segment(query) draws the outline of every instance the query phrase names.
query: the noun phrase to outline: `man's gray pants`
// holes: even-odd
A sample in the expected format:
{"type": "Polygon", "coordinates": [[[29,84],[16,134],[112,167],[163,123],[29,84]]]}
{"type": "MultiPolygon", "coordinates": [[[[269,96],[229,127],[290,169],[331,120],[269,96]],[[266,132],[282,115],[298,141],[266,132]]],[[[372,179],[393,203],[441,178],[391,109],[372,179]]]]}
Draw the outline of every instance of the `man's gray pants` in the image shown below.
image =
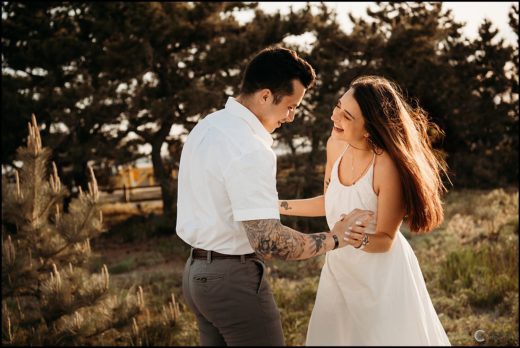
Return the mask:
{"type": "Polygon", "coordinates": [[[204,346],[245,346],[250,345],[280,346],[285,345],[279,311],[276,305],[269,285],[265,276],[265,264],[260,258],[209,259],[194,259],[191,254],[186,264],[183,276],[183,296],[188,306],[196,316],[200,334],[200,344],[204,346]]]}

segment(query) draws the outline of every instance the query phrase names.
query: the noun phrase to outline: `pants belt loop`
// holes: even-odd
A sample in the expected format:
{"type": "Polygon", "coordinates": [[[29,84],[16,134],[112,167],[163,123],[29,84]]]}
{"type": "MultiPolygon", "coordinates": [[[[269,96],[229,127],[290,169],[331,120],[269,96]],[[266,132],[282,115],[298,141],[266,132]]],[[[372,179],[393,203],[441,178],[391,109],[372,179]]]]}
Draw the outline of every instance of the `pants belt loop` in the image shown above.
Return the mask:
{"type": "Polygon", "coordinates": [[[243,265],[245,262],[245,255],[240,255],[240,260],[243,265]]]}
{"type": "Polygon", "coordinates": [[[207,251],[207,262],[209,265],[212,261],[212,251],[207,251]]]}

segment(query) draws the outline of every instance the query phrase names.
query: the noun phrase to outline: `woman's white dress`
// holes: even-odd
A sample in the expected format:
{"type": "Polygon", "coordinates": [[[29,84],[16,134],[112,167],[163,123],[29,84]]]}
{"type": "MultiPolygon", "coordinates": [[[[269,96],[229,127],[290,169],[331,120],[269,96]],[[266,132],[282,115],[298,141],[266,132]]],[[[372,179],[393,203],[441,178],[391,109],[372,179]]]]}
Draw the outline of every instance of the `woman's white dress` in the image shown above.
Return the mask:
{"type": "MultiPolygon", "coordinates": [[[[451,345],[430,299],[416,256],[402,233],[397,231],[391,250],[384,253],[367,253],[350,246],[327,252],[321,274],[314,307],[311,315],[305,345],[451,345]]],[[[377,215],[377,197],[372,187],[374,159],[363,177],[351,186],[344,186],[338,179],[338,165],[346,149],[333,165],[330,183],[325,195],[326,220],[331,229],[343,213],[347,214],[355,208],[374,211],[377,215]]]]}

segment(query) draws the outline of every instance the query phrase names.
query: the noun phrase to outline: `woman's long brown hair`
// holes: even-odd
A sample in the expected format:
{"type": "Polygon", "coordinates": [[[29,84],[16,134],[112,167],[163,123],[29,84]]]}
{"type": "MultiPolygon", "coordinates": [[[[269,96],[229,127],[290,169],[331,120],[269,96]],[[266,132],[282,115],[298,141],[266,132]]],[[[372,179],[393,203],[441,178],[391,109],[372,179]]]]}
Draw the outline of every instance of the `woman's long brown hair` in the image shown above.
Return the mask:
{"type": "Polygon", "coordinates": [[[414,108],[406,102],[398,86],[394,83],[382,77],[376,76],[361,76],[352,81],[350,86],[354,91],[354,97],[359,105],[365,121],[365,126],[373,146],[386,151],[394,161],[399,172],[403,191],[408,225],[413,232],[429,232],[443,222],[444,215],[440,196],[446,189],[442,181],[441,172],[447,176],[446,171],[447,167],[445,162],[435,151],[428,136],[428,129],[433,130],[442,135],[442,130],[433,123],[429,122],[426,112],[418,106],[414,108]]]}

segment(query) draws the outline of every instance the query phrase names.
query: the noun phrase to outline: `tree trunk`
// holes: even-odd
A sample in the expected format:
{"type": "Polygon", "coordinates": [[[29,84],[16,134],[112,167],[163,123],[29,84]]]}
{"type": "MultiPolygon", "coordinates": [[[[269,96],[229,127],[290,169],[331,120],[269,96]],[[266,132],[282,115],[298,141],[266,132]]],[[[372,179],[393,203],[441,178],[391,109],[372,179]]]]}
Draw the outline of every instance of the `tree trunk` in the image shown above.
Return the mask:
{"type": "Polygon", "coordinates": [[[175,221],[176,217],[177,182],[173,180],[171,173],[171,169],[164,161],[161,155],[161,147],[169,133],[173,121],[168,121],[163,123],[160,130],[155,134],[153,140],[149,142],[152,146],[152,150],[151,154],[154,173],[155,178],[161,187],[162,198],[163,202],[163,214],[168,220],[175,221]]]}
{"type": "MultiPolygon", "coordinates": [[[[306,167],[305,171],[308,175],[304,176],[303,193],[305,197],[310,197],[321,194],[321,190],[317,189],[322,187],[320,186],[317,187],[316,170],[316,165],[320,162],[319,155],[319,142],[320,144],[319,134],[314,133],[311,138],[311,150],[307,156],[306,167]]],[[[325,162],[325,159],[322,160],[325,162]]]]}

